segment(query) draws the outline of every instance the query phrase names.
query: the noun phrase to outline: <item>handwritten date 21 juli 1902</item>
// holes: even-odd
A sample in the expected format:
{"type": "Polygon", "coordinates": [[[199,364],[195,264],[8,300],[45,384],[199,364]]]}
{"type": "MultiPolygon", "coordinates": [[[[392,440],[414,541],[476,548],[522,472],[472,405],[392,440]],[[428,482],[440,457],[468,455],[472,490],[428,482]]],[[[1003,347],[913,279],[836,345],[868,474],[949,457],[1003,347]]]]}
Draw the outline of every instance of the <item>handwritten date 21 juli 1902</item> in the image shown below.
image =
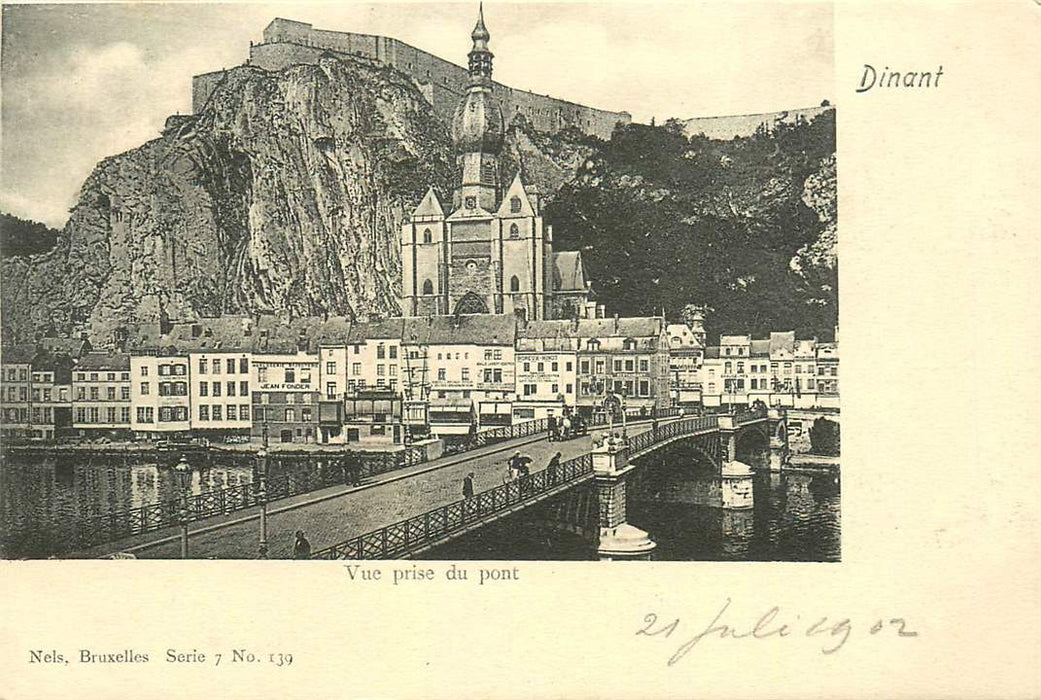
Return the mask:
{"type": "MultiPolygon", "coordinates": [[[[683,639],[681,644],[667,661],[670,667],[675,664],[706,639],[765,639],[798,638],[818,640],[821,644],[820,651],[826,655],[834,654],[843,647],[857,628],[849,618],[830,619],[825,616],[804,617],[783,614],[778,606],[774,606],[749,622],[735,623],[725,621],[732,601],[729,597],[707,625],[694,624],[695,635],[688,637],[679,633],[684,625],[679,618],[660,619],[656,613],[649,613],[644,617],[643,624],[636,632],[637,636],[656,637],[663,640],[683,639]]],[[[879,618],[864,630],[871,635],[894,635],[898,637],[917,637],[918,633],[910,629],[904,618],[879,618]]]]}

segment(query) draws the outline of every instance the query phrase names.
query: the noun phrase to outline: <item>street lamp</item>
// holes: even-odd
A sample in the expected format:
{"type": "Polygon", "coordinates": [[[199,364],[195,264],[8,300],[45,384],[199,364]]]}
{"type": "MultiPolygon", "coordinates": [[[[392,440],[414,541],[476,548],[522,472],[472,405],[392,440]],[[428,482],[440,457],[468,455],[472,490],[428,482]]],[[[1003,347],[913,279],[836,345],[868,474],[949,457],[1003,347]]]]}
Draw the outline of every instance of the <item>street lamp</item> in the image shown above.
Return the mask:
{"type": "Polygon", "coordinates": [[[180,523],[181,529],[181,559],[188,559],[188,495],[191,483],[192,474],[191,467],[183,454],[174,468],[177,483],[181,493],[180,523]]]}
{"type": "Polygon", "coordinates": [[[627,388],[623,387],[622,392],[622,396],[620,404],[622,416],[622,434],[623,440],[627,440],[627,405],[626,400],[628,392],[627,388]]]}
{"type": "Polygon", "coordinates": [[[263,446],[257,453],[257,466],[259,483],[259,487],[257,495],[257,500],[260,506],[260,527],[259,558],[266,559],[268,552],[267,529],[267,498],[266,487],[267,465],[267,450],[263,446]]]}

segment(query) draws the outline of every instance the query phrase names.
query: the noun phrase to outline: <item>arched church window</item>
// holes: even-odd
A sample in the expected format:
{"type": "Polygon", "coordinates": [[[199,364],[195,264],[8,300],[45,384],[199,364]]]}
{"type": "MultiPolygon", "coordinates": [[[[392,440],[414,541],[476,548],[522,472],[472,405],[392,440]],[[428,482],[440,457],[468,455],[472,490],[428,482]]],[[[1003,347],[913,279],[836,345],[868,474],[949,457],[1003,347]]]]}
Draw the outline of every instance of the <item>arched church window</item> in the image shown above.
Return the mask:
{"type": "Polygon", "coordinates": [[[519,238],[519,229],[518,224],[514,223],[510,225],[509,234],[511,239],[519,238]]]}
{"type": "Polygon", "coordinates": [[[430,279],[426,279],[423,283],[422,292],[425,295],[430,295],[434,294],[432,281],[430,279]]]}
{"type": "Polygon", "coordinates": [[[519,213],[521,210],[521,201],[519,197],[515,196],[511,198],[510,207],[511,213],[519,213]]]}
{"type": "Polygon", "coordinates": [[[520,288],[520,282],[518,277],[515,275],[511,277],[510,284],[510,292],[519,292],[520,288]]]}
{"type": "Polygon", "coordinates": [[[426,228],[423,233],[423,242],[428,244],[432,242],[432,233],[430,229],[426,228]]]}

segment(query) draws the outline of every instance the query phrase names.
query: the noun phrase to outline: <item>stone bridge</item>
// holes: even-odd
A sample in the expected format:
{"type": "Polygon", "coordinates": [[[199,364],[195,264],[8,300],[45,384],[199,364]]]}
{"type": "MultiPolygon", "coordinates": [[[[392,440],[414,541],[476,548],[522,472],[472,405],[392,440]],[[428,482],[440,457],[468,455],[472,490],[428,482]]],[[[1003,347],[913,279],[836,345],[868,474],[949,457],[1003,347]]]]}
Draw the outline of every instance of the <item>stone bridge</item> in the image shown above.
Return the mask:
{"type": "Polygon", "coordinates": [[[477,529],[570,492],[574,497],[556,500],[557,525],[582,533],[595,506],[599,556],[603,559],[648,558],[655,545],[645,533],[626,523],[626,490],[630,475],[639,467],[634,460],[678,441],[686,441],[724,475],[747,476],[751,469],[737,460],[738,456],[757,453],[766,455],[761,466],[781,471],[787,455],[785,414],[772,409],[729,415],[681,418],[644,425],[638,432],[625,436],[612,436],[594,443],[591,450],[564,462],[558,468],[548,468],[518,479],[352,538],[315,552],[315,559],[361,559],[406,558],[422,554],[477,529]],[[577,489],[588,484],[591,488],[577,489]]]}

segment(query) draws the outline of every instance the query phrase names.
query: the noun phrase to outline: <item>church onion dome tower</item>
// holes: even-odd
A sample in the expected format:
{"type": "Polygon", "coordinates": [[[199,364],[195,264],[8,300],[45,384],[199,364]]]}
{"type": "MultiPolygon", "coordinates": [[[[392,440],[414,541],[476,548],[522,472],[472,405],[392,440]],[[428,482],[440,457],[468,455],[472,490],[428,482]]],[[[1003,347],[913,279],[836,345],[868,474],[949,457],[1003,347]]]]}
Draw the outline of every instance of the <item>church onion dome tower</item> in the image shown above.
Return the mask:
{"type": "Polygon", "coordinates": [[[455,111],[452,126],[453,140],[461,173],[460,188],[457,192],[456,207],[464,206],[468,196],[475,197],[482,208],[490,212],[496,208],[500,185],[498,159],[504,141],[505,121],[501,107],[493,92],[492,73],[493,53],[487,48],[490,35],[484,23],[483,6],[479,9],[479,18],[471,36],[473,44],[469,55],[469,88],[455,111]]]}

